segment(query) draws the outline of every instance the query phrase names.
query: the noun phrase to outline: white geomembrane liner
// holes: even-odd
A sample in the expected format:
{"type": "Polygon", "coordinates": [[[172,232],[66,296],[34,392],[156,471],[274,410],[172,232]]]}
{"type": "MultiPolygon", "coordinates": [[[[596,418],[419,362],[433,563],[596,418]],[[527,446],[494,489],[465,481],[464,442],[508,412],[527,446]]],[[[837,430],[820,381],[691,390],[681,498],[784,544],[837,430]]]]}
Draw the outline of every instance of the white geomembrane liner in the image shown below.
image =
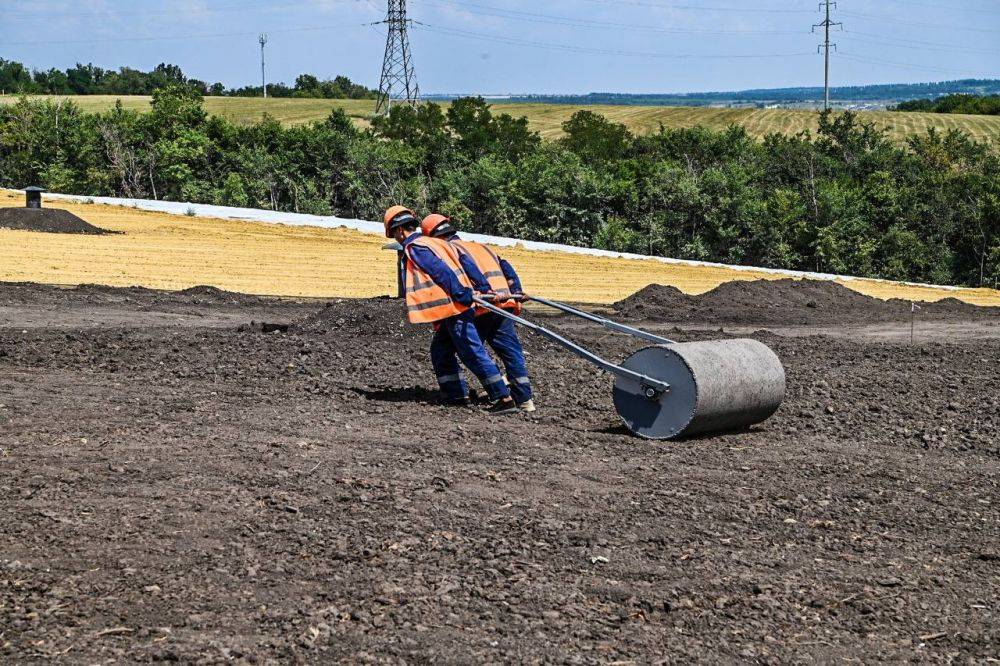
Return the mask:
{"type": "MultiPolygon", "coordinates": [[[[43,198],[81,203],[94,203],[132,208],[175,215],[188,215],[192,210],[195,217],[233,219],[292,226],[309,226],[325,228],[346,228],[369,234],[384,236],[383,223],[363,220],[242,208],[168,201],[98,197],[52,193],[45,193],[43,198]]],[[[563,253],[630,260],[644,260],[676,265],[708,267],[770,274],[788,277],[828,281],[838,280],[843,281],[864,280],[953,291],[962,289],[961,287],[881,280],[851,276],[723,264],[617,252],[605,250],[468,233],[463,232],[462,236],[467,239],[500,247],[510,247],[519,246],[527,250],[563,253]]]]}

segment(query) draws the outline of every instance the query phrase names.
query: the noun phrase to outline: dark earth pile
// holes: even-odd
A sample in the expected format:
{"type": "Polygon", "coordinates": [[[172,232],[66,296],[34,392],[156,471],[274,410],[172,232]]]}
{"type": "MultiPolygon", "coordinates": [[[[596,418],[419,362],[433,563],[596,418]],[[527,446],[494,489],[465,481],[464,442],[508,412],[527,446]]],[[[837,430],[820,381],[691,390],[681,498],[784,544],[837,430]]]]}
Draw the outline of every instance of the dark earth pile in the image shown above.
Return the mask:
{"type": "Polygon", "coordinates": [[[72,307],[78,305],[94,306],[101,305],[131,305],[137,307],[147,307],[169,305],[242,306],[272,306],[282,303],[281,299],[255,296],[222,290],[212,286],[197,286],[178,291],[164,291],[135,286],[122,288],[91,284],[84,284],[69,288],[28,283],[0,283],[0,305],[56,305],[72,307]]]}
{"type": "Polygon", "coordinates": [[[213,287],[200,286],[174,292],[159,291],[141,287],[118,288],[87,284],[69,288],[22,283],[0,283],[0,327],[6,320],[19,322],[22,326],[68,329],[101,326],[132,326],[139,312],[144,325],[156,327],[170,325],[237,328],[242,325],[259,330],[270,330],[273,324],[282,322],[286,329],[289,321],[315,311],[318,305],[315,301],[305,302],[248,295],[220,290],[213,287]]]}
{"type": "MultiPolygon", "coordinates": [[[[530,334],[525,335],[540,408],[534,417],[493,418],[477,410],[437,407],[427,355],[428,331],[404,326],[400,303],[386,299],[318,304],[184,305],[203,319],[162,326],[154,316],[188,296],[109,289],[101,301],[87,289],[57,291],[21,285],[0,292],[0,595],[0,663],[195,662],[317,663],[346,662],[808,662],[861,661],[984,662],[998,655],[1000,574],[1000,341],[948,337],[914,346],[840,337],[760,337],[777,351],[788,371],[788,398],[774,418],[749,432],[658,445],[631,437],[616,421],[607,376],[530,334]],[[23,324],[44,299],[60,299],[59,312],[86,311],[98,324],[75,327],[23,324]],[[200,325],[236,313],[294,324],[286,333],[200,325]]],[[[642,344],[591,326],[572,328],[573,337],[614,360],[642,344]]],[[[672,337],[705,338],[690,326],[672,337]]]]}
{"type": "MultiPolygon", "coordinates": [[[[623,316],[635,319],[674,322],[697,321],[712,324],[776,324],[805,325],[851,323],[909,322],[911,314],[911,302],[895,299],[886,301],[861,294],[838,283],[825,281],[783,279],[772,281],[741,281],[725,283],[713,290],[697,296],[689,296],[670,286],[651,285],[615,304],[614,309],[623,316]]],[[[1000,308],[981,308],[951,298],[935,303],[919,303],[918,320],[935,320],[1000,318],[1000,308]]]]}
{"type": "Polygon", "coordinates": [[[1,207],[0,212],[0,228],[17,230],[56,233],[81,234],[101,235],[113,233],[92,225],[75,215],[65,210],[49,208],[36,209],[13,207],[1,207]]]}
{"type": "Polygon", "coordinates": [[[405,312],[398,300],[387,297],[364,299],[337,299],[326,303],[321,309],[304,317],[296,322],[298,330],[306,334],[331,335],[358,335],[358,344],[363,344],[371,336],[378,336],[395,341],[422,329],[410,326],[407,322],[405,312]]]}

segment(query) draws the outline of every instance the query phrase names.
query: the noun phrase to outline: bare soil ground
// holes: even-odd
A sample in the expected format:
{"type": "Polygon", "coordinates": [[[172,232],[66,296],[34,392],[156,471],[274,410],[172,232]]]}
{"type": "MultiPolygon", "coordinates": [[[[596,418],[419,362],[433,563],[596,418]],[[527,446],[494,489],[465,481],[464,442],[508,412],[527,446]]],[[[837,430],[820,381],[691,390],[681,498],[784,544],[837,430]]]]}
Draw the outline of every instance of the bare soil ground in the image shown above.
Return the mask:
{"type": "MultiPolygon", "coordinates": [[[[781,356],[788,374],[788,399],[774,418],[750,431],[669,443],[639,441],[621,428],[611,406],[609,378],[531,334],[525,336],[540,409],[534,416],[503,418],[438,406],[427,356],[428,332],[404,324],[399,302],[387,299],[323,303],[272,301],[204,289],[173,293],[88,287],[67,290],[31,285],[0,286],[0,663],[112,663],[149,661],[278,663],[381,662],[787,662],[880,661],[983,662],[1000,657],[1000,341],[993,335],[961,335],[995,326],[995,311],[945,314],[917,345],[858,333],[861,328],[766,314],[795,309],[794,294],[776,292],[768,309],[745,303],[739,322],[697,304],[635,317],[682,340],[725,336],[731,327],[752,330],[781,356]],[[827,335],[804,335],[812,325],[827,335]]],[[[556,315],[539,316],[616,360],[638,347],[634,341],[556,315]]],[[[850,322],[908,332],[908,320],[856,314],[874,304],[834,303],[850,322]]]]}

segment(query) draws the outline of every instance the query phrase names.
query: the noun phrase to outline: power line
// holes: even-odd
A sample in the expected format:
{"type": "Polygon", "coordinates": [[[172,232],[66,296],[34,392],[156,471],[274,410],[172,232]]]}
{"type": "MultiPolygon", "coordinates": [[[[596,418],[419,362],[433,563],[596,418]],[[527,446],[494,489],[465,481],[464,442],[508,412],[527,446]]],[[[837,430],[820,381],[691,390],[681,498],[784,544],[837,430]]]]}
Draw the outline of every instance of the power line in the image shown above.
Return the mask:
{"type": "Polygon", "coordinates": [[[992,14],[1000,14],[1000,9],[991,9],[975,8],[964,5],[945,4],[936,2],[924,2],[917,0],[887,0],[887,1],[905,5],[914,5],[927,7],[931,7],[937,9],[948,9],[958,11],[992,14]]]}
{"type": "Polygon", "coordinates": [[[658,52],[648,52],[594,48],[581,46],[548,42],[540,42],[518,38],[499,36],[453,28],[433,26],[421,23],[415,26],[421,30],[484,41],[490,41],[505,44],[586,54],[673,59],[762,59],[795,57],[813,55],[809,52],[797,53],[761,54],[674,54],[658,52]]]}
{"type": "Polygon", "coordinates": [[[848,30],[845,29],[845,33],[849,35],[864,35],[862,36],[884,39],[921,46],[929,46],[952,47],[954,44],[940,42],[936,42],[899,37],[891,37],[887,38],[882,35],[875,33],[871,33],[852,29],[848,30]]]}
{"type": "Polygon", "coordinates": [[[825,0],[819,4],[821,10],[825,9],[825,20],[820,23],[813,26],[813,32],[818,28],[822,27],[824,30],[825,38],[824,42],[819,48],[823,50],[824,54],[824,109],[829,111],[830,105],[830,58],[831,48],[836,49],[836,44],[831,44],[830,37],[830,31],[831,27],[838,26],[842,27],[842,23],[832,21],[831,16],[831,7],[837,7],[836,2],[831,2],[831,0],[825,0]]]}
{"type": "Polygon", "coordinates": [[[801,34],[801,31],[753,30],[716,30],[694,29],[662,28],[653,26],[602,21],[513,10],[453,0],[419,0],[420,3],[441,6],[453,6],[473,14],[490,16],[533,23],[544,23],[574,27],[599,29],[616,28],[649,32],[676,34],[745,34],[749,35],[760,34],[801,34]]]}
{"type": "MultiPolygon", "coordinates": [[[[177,15],[177,11],[157,10],[125,10],[80,12],[67,10],[62,16],[76,18],[99,18],[104,19],[128,16],[136,16],[155,17],[160,16],[173,17],[177,15]]],[[[247,3],[204,8],[207,13],[238,12],[244,13],[254,10],[281,11],[302,6],[302,2],[277,3],[273,2],[263,2],[259,3],[247,3]]],[[[52,22],[52,11],[34,16],[20,13],[10,17],[4,17],[4,23],[31,21],[41,21],[52,22]]]]}
{"type": "Polygon", "coordinates": [[[947,74],[960,75],[971,78],[987,78],[985,74],[978,77],[974,77],[966,70],[958,70],[933,66],[921,65],[915,65],[911,63],[903,63],[865,57],[839,51],[836,58],[853,61],[870,65],[884,65],[926,72],[935,72],[947,74]]]}
{"type": "MultiPolygon", "coordinates": [[[[42,40],[7,42],[0,42],[1,46],[23,46],[61,44],[81,44],[133,42],[172,41],[203,39],[238,38],[258,35],[256,32],[245,31],[241,32],[188,34],[184,35],[165,35],[155,36],[99,38],[68,40],[63,39],[55,40],[42,40]]],[[[291,33],[321,31],[366,27],[371,24],[365,23],[352,23],[348,24],[271,29],[269,33],[291,33]]]]}
{"type": "Polygon", "coordinates": [[[623,5],[638,6],[659,9],[665,9],[703,12],[708,11],[725,12],[798,14],[811,13],[811,10],[777,9],[748,6],[736,7],[718,7],[668,4],[659,4],[637,0],[583,0],[587,2],[602,4],[623,5]]]}
{"type": "Polygon", "coordinates": [[[899,19],[891,16],[867,14],[849,11],[842,11],[843,15],[853,18],[869,21],[874,21],[904,25],[928,27],[939,29],[943,29],[995,33],[1000,32],[997,28],[982,28],[967,26],[961,26],[938,23],[923,22],[906,19],[899,19]]]}
{"type": "Polygon", "coordinates": [[[849,30],[844,30],[848,42],[895,48],[913,49],[916,45],[925,51],[930,51],[1000,56],[1000,51],[962,47],[957,47],[939,43],[893,38],[872,39],[856,38],[855,34],[868,34],[849,30]]]}
{"type": "MultiPolygon", "coordinates": [[[[682,34],[799,34],[793,31],[726,30],[666,28],[517,10],[458,0],[417,0],[430,5],[459,7],[470,13],[532,23],[548,23],[586,29],[614,29],[682,34]]],[[[581,44],[562,44],[487,34],[454,28],[419,25],[420,29],[467,39],[573,53],[613,56],[672,59],[762,59],[807,56],[803,53],[736,54],[697,54],[650,52],[585,46],[581,44]]],[[[257,34],[250,32],[220,32],[193,34],[92,38],[6,42],[4,46],[35,46],[54,44],[91,44],[241,38],[257,34]]],[[[920,47],[925,50],[954,51],[998,56],[997,51],[892,36],[886,37],[873,33],[851,30],[846,35],[848,41],[900,48],[920,47]],[[875,38],[866,40],[853,35],[875,38]]],[[[808,10],[772,9],[749,6],[737,7],[731,6],[699,7],[683,4],[656,3],[642,0],[583,0],[595,4],[627,5],[660,9],[755,13],[801,13],[808,10]]],[[[390,42],[402,34],[405,41],[406,65],[401,71],[409,71],[409,78],[404,74],[401,80],[408,101],[415,101],[419,95],[410,57],[409,42],[404,32],[390,27],[383,70],[390,57],[390,42]]],[[[870,21],[881,21],[903,25],[928,26],[988,33],[995,33],[996,29],[938,24],[841,10],[843,15],[870,21]]],[[[842,25],[832,21],[828,10],[825,20],[813,28],[824,28],[825,38],[820,48],[824,52],[826,103],[829,107],[830,63],[831,51],[836,51],[836,45],[830,42],[829,28],[842,25]]],[[[851,54],[840,54],[845,60],[928,71],[951,72],[963,71],[869,58],[851,54]]],[[[348,24],[271,29],[271,33],[294,33],[368,27],[373,24],[348,24]]],[[[254,7],[270,9],[302,6],[297,3],[275,3],[229,5],[207,8],[208,12],[243,11],[254,7]]],[[[105,12],[74,13],[73,16],[165,15],[169,12],[122,11],[113,13],[105,12]]],[[[389,0],[391,18],[394,4],[402,9],[402,29],[412,24],[406,18],[405,0],[389,0]]],[[[267,36],[262,34],[261,53],[262,86],[267,93],[264,51],[267,36]]],[[[836,2],[823,0],[819,8],[836,8],[836,2]]],[[[922,4],[937,7],[941,5],[927,2],[922,4]]],[[[991,10],[970,10],[992,14],[991,10]]],[[[17,16],[12,21],[31,17],[17,16]]]]}

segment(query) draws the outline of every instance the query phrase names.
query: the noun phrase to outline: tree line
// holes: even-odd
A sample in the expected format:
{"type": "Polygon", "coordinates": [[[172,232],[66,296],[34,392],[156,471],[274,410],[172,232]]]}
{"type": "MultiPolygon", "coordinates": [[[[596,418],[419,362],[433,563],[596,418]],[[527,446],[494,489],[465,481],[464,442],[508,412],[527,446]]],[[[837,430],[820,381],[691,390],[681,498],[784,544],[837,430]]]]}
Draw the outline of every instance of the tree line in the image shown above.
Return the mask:
{"type": "MultiPolygon", "coordinates": [[[[124,66],[116,70],[105,69],[91,64],[78,64],[67,69],[30,70],[21,63],[0,58],[0,91],[9,94],[107,95],[150,95],[157,90],[178,85],[191,87],[203,95],[249,97],[262,97],[263,86],[247,86],[231,89],[218,82],[210,84],[194,78],[187,77],[179,66],[161,63],[148,73],[124,66]]],[[[301,74],[292,86],[280,82],[268,84],[268,96],[284,98],[376,99],[377,93],[340,75],[331,80],[323,80],[311,74],[301,74]]]]}
{"type": "Polygon", "coordinates": [[[896,106],[894,110],[901,111],[916,111],[940,113],[990,115],[1000,115],[1000,95],[978,96],[980,95],[955,94],[941,97],[932,100],[928,99],[920,99],[903,102],[896,106]]]}
{"type": "Polygon", "coordinates": [[[757,142],[738,126],[722,131],[665,128],[641,137],[593,112],[580,111],[564,124],[565,138],[544,143],[524,119],[497,112],[480,98],[460,99],[449,105],[394,106],[388,116],[375,118],[369,128],[359,128],[340,110],[309,126],[284,127],[271,118],[243,127],[205,113],[200,95],[191,87],[178,86],[154,91],[151,112],[141,113],[119,106],[102,113],[85,113],[73,104],[28,98],[0,108],[0,185],[16,187],[38,184],[52,190],[81,194],[165,199],[372,219],[397,202],[450,215],[462,229],[497,235],[688,259],[950,284],[995,286],[1000,278],[1000,155],[994,146],[977,143],[959,131],[928,131],[899,146],[853,114],[821,115],[818,132],[788,136],[773,134],[757,142]]]}
{"type": "MultiPolygon", "coordinates": [[[[591,93],[584,95],[528,95],[511,97],[509,101],[536,103],[637,105],[650,106],[697,106],[733,103],[758,104],[777,102],[787,104],[823,100],[824,91],[823,87],[792,87],[788,88],[756,89],[724,92],[712,91],[673,94],[591,93]]],[[[909,84],[878,84],[862,86],[831,87],[830,94],[831,100],[851,102],[872,101],[905,101],[916,98],[926,98],[943,95],[976,95],[1000,93],[1000,79],[966,79],[962,80],[909,84]]]]}

